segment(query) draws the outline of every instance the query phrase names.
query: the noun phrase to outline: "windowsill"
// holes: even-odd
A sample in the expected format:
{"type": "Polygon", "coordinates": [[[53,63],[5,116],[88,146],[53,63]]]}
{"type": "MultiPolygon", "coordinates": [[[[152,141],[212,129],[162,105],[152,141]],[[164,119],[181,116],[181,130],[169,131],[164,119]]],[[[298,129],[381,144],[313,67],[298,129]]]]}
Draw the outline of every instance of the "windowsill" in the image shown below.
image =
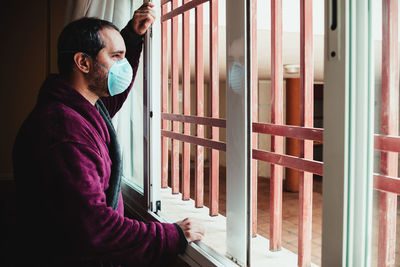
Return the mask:
{"type": "MultiPolygon", "coordinates": [[[[207,207],[199,208],[194,208],[194,200],[182,201],[181,193],[173,195],[170,188],[166,189],[161,189],[162,209],[161,216],[171,222],[179,221],[187,217],[189,217],[203,224],[206,228],[206,234],[202,243],[208,246],[221,255],[225,255],[226,251],[226,219],[224,216],[220,215],[213,217],[209,217],[209,210],[207,207]]],[[[252,258],[251,260],[252,266],[277,266],[288,267],[297,266],[297,254],[294,253],[284,248],[277,252],[273,252],[269,251],[269,240],[259,235],[252,239],[252,258]]],[[[319,266],[314,264],[313,264],[310,266],[319,266]]]]}

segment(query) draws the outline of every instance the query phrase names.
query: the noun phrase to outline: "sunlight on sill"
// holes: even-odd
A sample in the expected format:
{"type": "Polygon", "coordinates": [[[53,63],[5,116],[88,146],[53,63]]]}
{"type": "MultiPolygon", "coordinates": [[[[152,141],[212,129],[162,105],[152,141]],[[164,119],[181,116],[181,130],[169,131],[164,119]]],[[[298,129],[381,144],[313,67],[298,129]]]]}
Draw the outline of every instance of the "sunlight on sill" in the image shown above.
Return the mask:
{"type": "MultiPolygon", "coordinates": [[[[191,199],[183,202],[181,194],[172,194],[171,188],[167,188],[165,189],[161,189],[162,209],[161,215],[169,221],[174,222],[181,220],[187,217],[202,223],[206,228],[205,238],[203,239],[203,243],[222,255],[226,255],[226,218],[221,215],[210,217],[208,208],[204,206],[203,208],[194,208],[194,201],[191,199]]],[[[280,251],[276,252],[272,252],[268,250],[269,244],[269,240],[259,235],[252,239],[252,266],[273,266],[290,267],[297,266],[297,254],[294,253],[284,248],[280,251]]],[[[319,265],[312,264],[311,266],[315,267],[319,265]]]]}

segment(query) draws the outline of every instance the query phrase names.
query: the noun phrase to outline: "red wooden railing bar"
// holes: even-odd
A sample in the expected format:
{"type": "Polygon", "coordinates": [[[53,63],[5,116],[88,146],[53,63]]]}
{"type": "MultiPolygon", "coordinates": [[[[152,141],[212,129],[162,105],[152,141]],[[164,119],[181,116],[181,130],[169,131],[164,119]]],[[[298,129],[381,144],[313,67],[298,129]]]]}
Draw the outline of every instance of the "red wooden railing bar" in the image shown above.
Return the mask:
{"type": "MultiPolygon", "coordinates": [[[[312,0],[304,0],[300,2],[300,78],[301,82],[300,117],[301,126],[308,127],[313,127],[313,88],[314,83],[313,70],[313,25],[312,0]]],[[[298,254],[298,267],[310,266],[311,262],[312,217],[312,206],[313,178],[312,172],[300,172],[299,205],[299,221],[298,254]]],[[[300,141],[300,157],[311,160],[313,159],[313,141],[307,140],[300,141]]]]}
{"type": "MultiPolygon", "coordinates": [[[[399,84],[398,41],[398,0],[383,0],[382,3],[382,63],[382,77],[381,130],[381,134],[386,135],[398,135],[399,105],[399,84]]],[[[396,234],[397,195],[393,193],[380,192],[379,203],[379,228],[378,251],[378,267],[389,266],[394,266],[395,262],[396,234]]],[[[398,172],[398,154],[393,152],[381,152],[381,158],[380,173],[386,176],[397,176],[398,172]]]]}
{"type": "MultiPolygon", "coordinates": [[[[283,69],[282,22],[282,2],[279,0],[275,1],[271,1],[271,85],[271,98],[272,102],[271,113],[271,121],[274,126],[269,128],[278,127],[283,124],[283,69]]],[[[282,232],[282,192],[283,170],[282,165],[278,164],[271,164],[270,197],[270,244],[269,249],[272,251],[276,251],[281,249],[282,232]]],[[[274,158],[278,159],[277,154],[283,154],[283,137],[276,135],[271,135],[271,151],[276,153],[274,158]]],[[[268,127],[266,124],[253,123],[253,128],[264,130],[268,127]]],[[[289,161],[290,157],[284,157],[289,161]]],[[[272,154],[268,155],[271,159],[272,154]]]]}
{"type": "Polygon", "coordinates": [[[377,150],[400,153],[400,136],[395,136],[383,135],[375,134],[374,139],[374,148],[377,150]]]}
{"type": "MultiPolygon", "coordinates": [[[[178,47],[178,17],[173,17],[171,25],[171,43],[172,49],[171,53],[172,91],[172,112],[178,115],[179,111],[179,99],[178,94],[179,82],[178,47]]],[[[171,186],[173,194],[179,194],[179,144],[178,140],[173,139],[172,142],[171,172],[171,186]]],[[[175,132],[179,132],[179,126],[178,122],[172,122],[172,130],[175,132]]],[[[178,5],[178,0],[172,0],[172,10],[176,9],[178,5]]]]}
{"type": "MultiPolygon", "coordinates": [[[[252,25],[251,30],[251,73],[252,95],[252,118],[253,122],[258,122],[258,66],[257,43],[257,0],[251,0],[251,16],[252,20],[251,25],[252,25]]],[[[254,237],[257,233],[257,206],[258,170],[258,164],[257,160],[253,159],[252,162],[252,234],[254,237]]],[[[254,132],[252,134],[252,148],[258,149],[258,134],[254,132]]]]}
{"type": "MultiPolygon", "coordinates": [[[[316,141],[321,142],[323,141],[323,129],[319,128],[302,127],[298,126],[284,125],[278,125],[274,124],[253,122],[252,127],[253,132],[257,133],[273,135],[299,139],[316,141]]],[[[161,117],[163,120],[167,120],[204,125],[222,128],[226,128],[226,120],[224,119],[189,115],[189,116],[179,114],[163,113],[162,112],[161,117]]],[[[375,143],[375,149],[400,152],[400,137],[394,136],[375,135],[375,140],[379,140],[378,147],[375,143]]]]}
{"type": "MultiPolygon", "coordinates": [[[[204,128],[202,124],[207,124],[201,122],[211,122],[211,120],[216,120],[213,118],[202,118],[204,115],[204,73],[203,50],[203,4],[196,6],[195,11],[195,69],[196,91],[196,112],[197,116],[192,123],[197,123],[196,128],[197,138],[204,138],[204,128]]],[[[195,208],[203,207],[204,195],[204,147],[197,144],[195,155],[195,208]]],[[[189,118],[185,115],[185,119],[189,118]]]]}
{"type": "MultiPolygon", "coordinates": [[[[222,128],[226,128],[226,120],[224,119],[206,117],[189,115],[174,114],[168,113],[161,113],[161,118],[165,120],[177,121],[187,123],[191,123],[199,125],[204,125],[222,128]]],[[[203,96],[204,98],[204,93],[203,96]]]]}
{"type": "MultiPolygon", "coordinates": [[[[190,18],[190,13],[191,12],[187,11],[183,13],[182,43],[183,51],[183,83],[183,111],[184,115],[190,115],[190,55],[190,18]]],[[[190,200],[190,143],[183,143],[182,184],[182,200],[190,200]]],[[[184,135],[190,135],[190,123],[184,123],[184,135]]],[[[189,0],[183,0],[183,4],[189,3],[189,0]]]]}
{"type": "Polygon", "coordinates": [[[172,1],[170,0],[162,0],[161,3],[162,6],[172,1]]]}
{"type": "Polygon", "coordinates": [[[296,126],[284,125],[280,125],[264,123],[253,123],[253,132],[278,136],[301,139],[306,140],[310,140],[322,142],[323,140],[323,129],[319,128],[312,128],[296,126]]]}
{"type": "Polygon", "coordinates": [[[211,2],[216,0],[191,0],[191,1],[177,8],[172,10],[163,16],[161,18],[161,22],[171,19],[180,15],[189,10],[194,8],[199,5],[209,1],[211,2]]]}
{"type": "Polygon", "coordinates": [[[322,176],[323,172],[323,163],[321,162],[308,159],[300,158],[293,156],[283,154],[279,154],[272,152],[257,149],[253,149],[253,158],[259,160],[273,164],[279,165],[285,167],[296,169],[302,171],[308,172],[322,176]]]}
{"type": "Polygon", "coordinates": [[[183,134],[170,131],[166,131],[162,130],[160,135],[176,140],[189,143],[196,145],[207,147],[211,149],[222,151],[226,152],[226,143],[218,141],[203,138],[199,138],[194,136],[188,135],[183,134]]]}
{"type": "MultiPolygon", "coordinates": [[[[167,39],[168,30],[167,26],[168,22],[166,21],[161,23],[161,68],[162,75],[161,76],[161,85],[162,103],[161,112],[164,113],[168,112],[168,51],[168,37],[167,39]]],[[[162,137],[162,166],[161,168],[162,170],[161,187],[165,189],[168,185],[168,138],[162,137]]],[[[168,121],[164,120],[162,122],[162,130],[168,130],[168,121]]],[[[161,10],[162,14],[166,14],[167,10],[167,6],[162,6],[161,10]]]]}
{"type": "MultiPolygon", "coordinates": [[[[219,81],[218,40],[219,36],[218,25],[218,0],[210,0],[210,13],[210,53],[209,52],[210,59],[210,81],[211,103],[211,117],[215,118],[219,118],[219,81]]],[[[214,216],[218,215],[219,195],[219,150],[212,149],[210,154],[210,191],[210,204],[209,206],[210,216],[214,216]]],[[[219,128],[215,127],[212,127],[211,132],[212,139],[216,141],[219,140],[219,128]]]]}
{"type": "Polygon", "coordinates": [[[374,174],[374,189],[390,193],[394,193],[395,194],[400,195],[400,178],[382,175],[380,174],[374,174]]]}

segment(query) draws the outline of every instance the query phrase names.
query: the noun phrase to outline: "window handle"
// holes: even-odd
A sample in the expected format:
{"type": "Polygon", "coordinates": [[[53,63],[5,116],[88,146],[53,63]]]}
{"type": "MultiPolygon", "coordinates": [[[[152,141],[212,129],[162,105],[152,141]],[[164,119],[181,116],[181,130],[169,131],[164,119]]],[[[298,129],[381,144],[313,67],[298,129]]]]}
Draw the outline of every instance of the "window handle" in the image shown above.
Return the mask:
{"type": "Polygon", "coordinates": [[[340,33],[341,31],[339,19],[340,1],[334,0],[330,0],[329,3],[328,9],[328,13],[329,15],[327,24],[326,29],[328,41],[328,48],[327,52],[328,54],[327,56],[329,61],[335,61],[340,60],[340,45],[339,47],[340,39],[340,33]]]}

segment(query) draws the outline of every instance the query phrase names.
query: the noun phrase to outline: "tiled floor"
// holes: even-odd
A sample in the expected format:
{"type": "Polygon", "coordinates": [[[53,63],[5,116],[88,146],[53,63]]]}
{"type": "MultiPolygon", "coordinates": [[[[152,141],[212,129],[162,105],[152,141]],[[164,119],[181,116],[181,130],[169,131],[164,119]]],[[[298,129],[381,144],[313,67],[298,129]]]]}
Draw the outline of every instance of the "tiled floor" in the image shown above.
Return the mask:
{"type": "MultiPolygon", "coordinates": [[[[298,217],[299,193],[283,192],[282,223],[282,246],[296,253],[297,253],[298,243],[298,217]]],[[[321,192],[314,192],[313,195],[313,217],[312,222],[312,262],[318,265],[321,265],[321,249],[322,227],[322,196],[321,192]]],[[[258,233],[263,236],[269,239],[269,191],[270,193],[269,184],[269,179],[259,177],[258,182],[258,233]]],[[[322,182],[318,179],[314,179],[315,184],[314,188],[320,188],[319,183],[322,182]]]]}

